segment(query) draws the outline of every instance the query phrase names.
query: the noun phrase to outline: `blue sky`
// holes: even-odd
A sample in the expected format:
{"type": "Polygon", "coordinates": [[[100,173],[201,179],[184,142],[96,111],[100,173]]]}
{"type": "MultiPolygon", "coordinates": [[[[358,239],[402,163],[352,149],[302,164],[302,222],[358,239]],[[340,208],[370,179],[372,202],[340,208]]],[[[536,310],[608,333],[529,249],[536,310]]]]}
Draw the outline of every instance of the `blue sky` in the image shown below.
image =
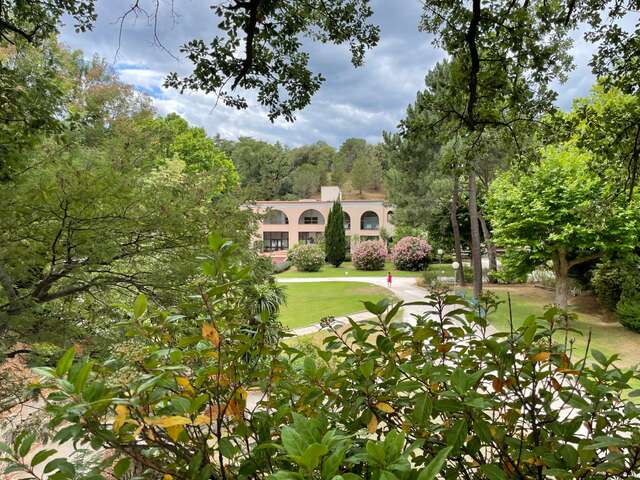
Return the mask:
{"type": "MultiPolygon", "coordinates": [[[[297,115],[297,121],[292,124],[283,121],[269,122],[265,112],[255,105],[247,110],[239,111],[215,104],[215,98],[198,93],[184,94],[161,86],[167,72],[189,73],[190,64],[180,57],[179,46],[191,38],[211,39],[215,33],[216,18],[209,7],[215,0],[183,0],[175,3],[175,16],[170,15],[171,0],[162,0],[158,35],[169,54],[154,42],[152,26],[144,15],[136,17],[130,16],[124,22],[119,50],[119,18],[130,4],[130,0],[110,0],[98,3],[98,20],[93,32],[76,34],[70,24],[64,27],[61,38],[66,45],[83,50],[87,58],[97,54],[110,62],[119,73],[122,80],[151,95],[158,111],[163,114],[176,112],[195,125],[204,127],[209,134],[234,139],[240,136],[249,136],[269,141],[276,141],[293,146],[322,140],[337,147],[348,137],[362,137],[373,143],[379,141],[383,130],[394,130],[408,105],[413,102],[416,92],[422,88],[425,73],[445,55],[431,44],[431,38],[417,29],[421,8],[420,0],[372,0],[375,15],[373,21],[381,26],[381,41],[375,49],[367,53],[364,67],[353,69],[346,47],[309,44],[312,69],[325,75],[326,80],[320,92],[312,100],[312,104],[297,115]]],[[[576,66],[565,85],[556,87],[560,93],[558,104],[561,108],[568,109],[574,97],[586,95],[594,81],[588,66],[593,47],[579,38],[572,49],[576,66]]]]}

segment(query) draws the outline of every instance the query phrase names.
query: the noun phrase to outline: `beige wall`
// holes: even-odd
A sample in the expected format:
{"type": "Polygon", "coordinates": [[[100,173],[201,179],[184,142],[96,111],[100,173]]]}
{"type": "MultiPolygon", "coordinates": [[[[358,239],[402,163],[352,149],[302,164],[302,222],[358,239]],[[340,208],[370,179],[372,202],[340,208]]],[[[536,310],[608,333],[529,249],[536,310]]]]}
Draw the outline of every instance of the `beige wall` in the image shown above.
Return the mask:
{"type": "MultiPolygon", "coordinates": [[[[258,213],[265,213],[270,209],[283,211],[287,216],[290,223],[284,225],[260,224],[256,236],[256,240],[262,240],[264,232],[289,232],[289,248],[298,242],[299,232],[324,232],[332,202],[312,201],[296,201],[290,202],[282,201],[256,202],[255,209],[258,213]],[[321,213],[324,218],[324,224],[299,224],[299,218],[307,209],[314,209],[321,213]]],[[[342,201],[341,204],[344,212],[350,215],[351,223],[351,228],[345,232],[348,238],[356,235],[360,237],[367,236],[380,236],[380,228],[373,230],[364,230],[360,228],[362,215],[368,211],[376,212],[379,219],[379,227],[384,227],[391,236],[394,231],[393,225],[388,220],[388,214],[393,209],[385,205],[383,201],[342,201]]]]}

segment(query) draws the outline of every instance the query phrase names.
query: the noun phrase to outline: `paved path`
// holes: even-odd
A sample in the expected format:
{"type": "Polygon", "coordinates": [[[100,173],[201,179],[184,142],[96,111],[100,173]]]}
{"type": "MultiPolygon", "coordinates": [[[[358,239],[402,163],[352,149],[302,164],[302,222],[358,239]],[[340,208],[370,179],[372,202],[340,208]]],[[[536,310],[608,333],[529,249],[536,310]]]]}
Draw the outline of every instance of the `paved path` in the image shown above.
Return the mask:
{"type": "MultiPolygon", "coordinates": [[[[419,287],[416,283],[416,278],[412,277],[394,277],[392,283],[391,287],[387,287],[386,277],[358,277],[354,276],[352,277],[343,277],[299,278],[291,277],[276,279],[280,283],[304,283],[327,282],[360,282],[369,283],[389,289],[396,297],[407,302],[419,301],[424,299],[428,292],[425,288],[419,287]]],[[[426,306],[403,306],[404,320],[412,323],[414,319],[413,314],[419,314],[425,312],[426,306]]],[[[292,330],[295,335],[303,335],[319,331],[321,328],[319,324],[315,324],[310,326],[292,330]]],[[[361,321],[372,317],[372,314],[368,312],[360,312],[349,315],[354,321],[361,321]]],[[[336,320],[346,322],[348,317],[336,317],[336,320]]]]}

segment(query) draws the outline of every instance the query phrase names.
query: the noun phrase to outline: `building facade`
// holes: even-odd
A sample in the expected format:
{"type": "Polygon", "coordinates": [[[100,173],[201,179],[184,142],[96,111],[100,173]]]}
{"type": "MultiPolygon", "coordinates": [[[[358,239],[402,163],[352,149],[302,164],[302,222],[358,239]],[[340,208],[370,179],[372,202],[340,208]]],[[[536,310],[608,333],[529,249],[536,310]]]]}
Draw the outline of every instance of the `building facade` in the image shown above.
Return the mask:
{"type": "Polygon", "coordinates": [[[258,201],[255,205],[256,212],[265,215],[259,226],[256,240],[260,242],[262,250],[267,253],[284,252],[297,243],[319,243],[322,239],[330,210],[335,200],[340,199],[345,219],[345,233],[351,244],[366,240],[380,240],[382,228],[389,236],[393,236],[394,230],[392,222],[393,210],[384,200],[342,200],[340,189],[336,187],[321,187],[321,200],[307,199],[295,201],[258,201]]]}

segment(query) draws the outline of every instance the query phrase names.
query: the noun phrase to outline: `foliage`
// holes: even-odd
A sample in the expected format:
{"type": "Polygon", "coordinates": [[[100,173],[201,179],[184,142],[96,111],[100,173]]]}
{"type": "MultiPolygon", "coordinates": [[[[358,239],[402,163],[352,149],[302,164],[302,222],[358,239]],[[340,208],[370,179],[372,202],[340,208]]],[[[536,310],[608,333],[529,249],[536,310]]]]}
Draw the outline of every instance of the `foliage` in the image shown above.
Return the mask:
{"type": "Polygon", "coordinates": [[[399,270],[416,271],[424,270],[428,264],[429,259],[432,252],[432,246],[425,240],[418,237],[407,236],[402,238],[396,242],[390,254],[390,258],[393,262],[395,267],[399,270]]]}
{"type": "MultiPolygon", "coordinates": [[[[592,478],[629,479],[637,477],[640,434],[640,408],[625,396],[640,394],[628,385],[640,379],[637,372],[616,367],[617,355],[608,357],[594,349],[591,358],[574,356],[566,312],[551,308],[540,317],[530,316],[512,333],[488,334],[486,316],[498,307],[493,297],[485,295],[477,305],[439,291],[422,303],[426,311],[409,324],[398,317],[403,301],[390,306],[388,301],[364,304],[375,318],[359,324],[352,322],[345,331],[326,320],[328,335],[313,356],[293,347],[266,343],[261,336],[247,338],[240,327],[244,319],[235,308],[242,269],[234,268],[230,245],[215,242],[214,257],[206,268],[211,283],[202,286],[190,318],[150,310],[140,296],[127,327],[140,345],[134,363],[117,353],[105,363],[75,358],[70,349],[54,368],[37,368],[47,410],[52,414],[58,441],[71,440],[106,452],[93,467],[95,474],[113,468],[118,476],[140,472],[144,478],[170,474],[174,478],[190,478],[206,472],[206,478],[335,479],[393,478],[426,480],[457,478],[592,478]],[[253,387],[259,389],[257,408],[245,401],[253,387]]],[[[2,445],[9,470],[29,474],[29,451],[61,480],[73,477],[73,469],[54,452],[40,453],[29,436],[20,435],[14,445],[2,445]]]]}
{"type": "Polygon", "coordinates": [[[344,216],[340,201],[335,201],[329,213],[327,224],[325,228],[325,250],[327,262],[337,267],[345,261],[346,247],[346,239],[344,225],[344,216]]]}
{"type": "Polygon", "coordinates": [[[289,250],[288,258],[299,271],[310,272],[318,272],[325,262],[325,255],[322,247],[315,244],[305,244],[299,243],[289,250]]]}
{"type": "Polygon", "coordinates": [[[630,293],[640,290],[640,271],[637,269],[640,264],[640,258],[635,254],[632,253],[612,258],[609,257],[602,260],[593,270],[591,280],[591,284],[601,304],[613,311],[620,300],[624,293],[630,293]]]}
{"type": "Polygon", "coordinates": [[[242,137],[236,142],[230,142],[229,155],[237,170],[241,180],[241,184],[250,199],[265,200],[281,199],[293,193],[292,181],[290,177],[291,169],[291,160],[285,148],[278,143],[272,144],[247,137],[242,137]]]}
{"type": "Polygon", "coordinates": [[[380,270],[384,268],[388,253],[385,244],[380,241],[364,241],[358,243],[354,249],[352,249],[352,262],[356,269],[368,271],[380,270]]]}
{"type": "Polygon", "coordinates": [[[630,292],[622,297],[616,306],[616,316],[620,323],[631,330],[640,333],[640,296],[637,291],[633,292],[630,292]]]}
{"type": "Polygon", "coordinates": [[[257,102],[266,107],[271,120],[281,116],[290,121],[294,120],[294,112],[305,107],[324,81],[324,77],[311,71],[308,63],[309,55],[302,48],[301,38],[309,38],[324,43],[349,44],[353,66],[360,66],[363,62],[365,50],[378,44],[379,28],[368,23],[372,11],[367,0],[341,0],[328,3],[321,0],[265,3],[258,0],[245,2],[236,1],[215,6],[214,11],[221,21],[217,24],[219,33],[210,43],[196,38],[188,42],[180,49],[194,65],[193,73],[181,79],[175,72],[166,79],[166,85],[184,90],[200,90],[217,93],[224,104],[238,108],[248,108],[248,101],[235,88],[257,90],[257,102]]]}
{"type": "Polygon", "coordinates": [[[175,304],[185,283],[197,269],[196,255],[203,247],[203,240],[214,227],[238,241],[248,243],[253,214],[239,209],[239,199],[233,195],[239,179],[232,164],[201,129],[192,128],[175,114],[164,119],[156,116],[145,97],[122,84],[100,59],[84,62],[80,54],[46,48],[39,58],[34,51],[24,65],[16,59],[16,72],[25,71],[26,83],[36,89],[24,98],[46,103],[48,95],[56,96],[54,114],[58,128],[42,126],[37,132],[37,141],[26,141],[10,152],[11,164],[0,186],[0,215],[11,228],[0,231],[0,335],[4,347],[26,336],[32,343],[45,333],[50,341],[74,342],[84,339],[87,348],[99,347],[88,336],[100,343],[110,340],[113,331],[106,320],[113,315],[113,305],[144,291],[154,303],[175,304]],[[51,82],[62,90],[48,91],[39,82],[38,61],[52,64],[51,82]]]}
{"type": "Polygon", "coordinates": [[[290,269],[291,267],[291,263],[288,259],[283,262],[274,264],[273,267],[273,272],[276,274],[284,272],[290,269]]]}
{"type": "Polygon", "coordinates": [[[361,193],[366,189],[372,187],[373,177],[373,172],[368,158],[363,155],[359,155],[355,160],[353,164],[351,184],[353,188],[361,193]]]}
{"type": "Polygon", "coordinates": [[[634,202],[628,204],[624,198],[611,196],[612,186],[592,174],[589,168],[590,154],[569,144],[546,147],[542,152],[542,161],[528,172],[521,173],[513,169],[499,176],[491,186],[488,199],[488,212],[493,225],[496,244],[513,251],[531,266],[552,261],[556,280],[556,300],[559,305],[566,306],[569,272],[572,267],[600,257],[611,251],[627,252],[635,247],[640,227],[638,205],[634,202]]]}

